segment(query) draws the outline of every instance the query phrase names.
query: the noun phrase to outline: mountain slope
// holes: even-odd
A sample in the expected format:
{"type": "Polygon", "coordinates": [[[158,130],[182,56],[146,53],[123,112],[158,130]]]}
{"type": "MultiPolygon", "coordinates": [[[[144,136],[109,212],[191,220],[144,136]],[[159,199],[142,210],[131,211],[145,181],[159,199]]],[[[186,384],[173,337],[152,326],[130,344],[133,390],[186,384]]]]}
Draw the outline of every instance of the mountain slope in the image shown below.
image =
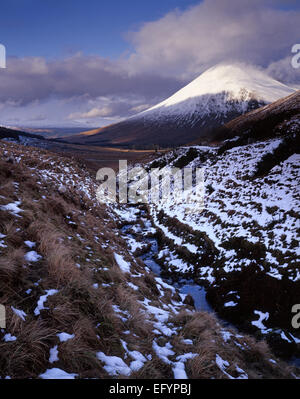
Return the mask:
{"type": "Polygon", "coordinates": [[[0,378],[150,378],[225,378],[297,378],[299,371],[274,357],[266,344],[223,325],[215,317],[204,312],[197,312],[184,302],[185,297],[160,278],[156,277],[146,265],[134,256],[132,241],[120,235],[120,227],[127,222],[137,229],[145,227],[141,210],[124,206],[114,209],[97,203],[95,196],[97,185],[87,169],[75,161],[45,151],[4,142],[0,143],[0,303],[6,305],[7,323],[5,329],[0,329],[0,378]]]}
{"type": "Polygon", "coordinates": [[[286,96],[294,92],[295,90],[269,77],[263,72],[252,67],[240,65],[218,65],[205,72],[185,87],[166,100],[149,109],[122,122],[102,128],[90,135],[86,133],[72,138],[73,142],[97,145],[135,147],[150,147],[154,145],[165,147],[171,147],[185,144],[199,138],[203,141],[213,141],[212,130],[240,115],[286,96]]]}
{"type": "Polygon", "coordinates": [[[283,100],[241,117],[227,125],[233,129],[236,137],[218,148],[199,146],[178,149],[149,164],[147,168],[167,166],[197,168],[205,167],[205,204],[202,212],[186,212],[185,204],[177,202],[175,198],[156,204],[151,204],[150,209],[153,221],[160,234],[158,261],[164,270],[164,275],[173,279],[191,278],[207,287],[207,297],[214,309],[224,318],[245,330],[266,338],[278,355],[287,357],[300,354],[300,331],[292,327],[292,306],[298,302],[300,289],[299,215],[300,209],[299,195],[300,175],[300,123],[299,92],[283,100]]]}
{"type": "Polygon", "coordinates": [[[24,144],[30,144],[31,142],[35,142],[38,140],[44,140],[44,137],[42,136],[21,131],[0,126],[0,139],[3,139],[7,141],[18,142],[24,144]]]}
{"type": "MultiPolygon", "coordinates": [[[[255,110],[236,118],[217,129],[214,132],[217,138],[235,139],[235,141],[239,138],[238,144],[243,144],[250,140],[254,140],[259,138],[263,138],[279,136],[283,133],[299,132],[300,128],[300,90],[287,97],[278,100],[273,103],[255,110]]],[[[198,144],[200,140],[197,140],[191,144],[198,144]]]]}

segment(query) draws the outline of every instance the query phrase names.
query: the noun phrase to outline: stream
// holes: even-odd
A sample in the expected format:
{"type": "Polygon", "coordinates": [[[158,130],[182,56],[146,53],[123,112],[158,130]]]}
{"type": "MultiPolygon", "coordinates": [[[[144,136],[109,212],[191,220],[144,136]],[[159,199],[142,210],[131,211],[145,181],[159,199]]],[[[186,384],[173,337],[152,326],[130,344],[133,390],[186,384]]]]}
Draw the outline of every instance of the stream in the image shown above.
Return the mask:
{"type": "MultiPolygon", "coordinates": [[[[205,311],[211,313],[215,313],[214,310],[206,300],[206,292],[205,288],[197,284],[193,280],[189,280],[182,278],[179,282],[175,282],[171,279],[164,278],[165,282],[174,287],[182,294],[191,296],[194,301],[194,306],[197,311],[205,311]]],[[[161,277],[161,266],[154,260],[159,251],[157,238],[151,237],[147,237],[146,235],[151,229],[151,224],[148,220],[145,224],[145,228],[141,234],[142,238],[142,244],[146,244],[150,247],[148,251],[143,254],[139,257],[150,270],[157,276],[161,277]]],[[[135,240],[135,236],[128,231],[135,225],[133,224],[126,224],[121,229],[122,235],[135,240]]],[[[300,357],[295,356],[286,361],[295,367],[300,367],[300,357]]],[[[220,319],[224,326],[236,329],[236,327],[226,320],[220,319]]]]}
{"type": "MultiPolygon", "coordinates": [[[[197,284],[192,280],[181,279],[180,282],[176,282],[176,283],[169,279],[164,279],[167,283],[175,287],[181,294],[190,295],[194,301],[194,305],[196,310],[201,311],[213,312],[213,308],[209,304],[206,299],[206,292],[205,288],[197,284]]],[[[155,257],[158,253],[158,243],[156,239],[152,237],[143,237],[143,244],[150,244],[150,249],[145,253],[139,257],[149,269],[151,269],[154,274],[161,277],[161,266],[155,261],[155,257]]],[[[129,224],[124,226],[123,226],[121,230],[123,234],[130,238],[135,239],[133,235],[127,232],[133,226],[129,224]]]]}

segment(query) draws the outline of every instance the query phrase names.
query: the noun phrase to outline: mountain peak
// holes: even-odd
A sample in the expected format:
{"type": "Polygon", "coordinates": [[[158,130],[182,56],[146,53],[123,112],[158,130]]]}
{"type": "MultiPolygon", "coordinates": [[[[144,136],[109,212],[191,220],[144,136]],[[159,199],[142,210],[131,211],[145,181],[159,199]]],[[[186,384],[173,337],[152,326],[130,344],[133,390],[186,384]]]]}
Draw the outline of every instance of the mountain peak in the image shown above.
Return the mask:
{"type": "Polygon", "coordinates": [[[145,111],[138,115],[141,115],[153,110],[163,107],[168,107],[188,101],[190,102],[202,96],[217,95],[223,93],[228,93],[232,99],[245,101],[244,100],[253,98],[260,102],[267,104],[293,93],[295,90],[276,80],[268,76],[265,72],[254,66],[240,63],[228,64],[223,63],[212,67],[204,72],[197,78],[170,97],[166,100],[145,111]]]}

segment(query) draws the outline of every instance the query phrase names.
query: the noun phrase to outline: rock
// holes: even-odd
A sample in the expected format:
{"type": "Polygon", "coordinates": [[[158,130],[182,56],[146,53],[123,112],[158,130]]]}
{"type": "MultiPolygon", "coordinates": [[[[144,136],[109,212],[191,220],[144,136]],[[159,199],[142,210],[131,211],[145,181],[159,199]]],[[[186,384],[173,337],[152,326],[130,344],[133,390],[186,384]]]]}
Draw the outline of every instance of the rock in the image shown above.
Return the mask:
{"type": "Polygon", "coordinates": [[[273,350],[276,356],[285,358],[289,358],[296,354],[297,350],[297,345],[291,339],[290,342],[289,342],[281,338],[281,337],[278,333],[275,332],[271,333],[267,336],[267,341],[273,350]]]}
{"type": "Polygon", "coordinates": [[[65,194],[67,191],[66,187],[64,185],[60,185],[58,188],[59,193],[61,194],[65,194]]]}
{"type": "Polygon", "coordinates": [[[181,299],[180,295],[176,292],[173,296],[172,299],[177,302],[180,302],[181,300],[181,299]]]}
{"type": "Polygon", "coordinates": [[[193,297],[189,294],[188,294],[185,299],[183,303],[190,306],[194,307],[195,305],[193,297]]]}
{"type": "Polygon", "coordinates": [[[7,163],[14,164],[16,162],[14,157],[10,156],[12,157],[9,157],[5,158],[5,160],[7,163]]]}

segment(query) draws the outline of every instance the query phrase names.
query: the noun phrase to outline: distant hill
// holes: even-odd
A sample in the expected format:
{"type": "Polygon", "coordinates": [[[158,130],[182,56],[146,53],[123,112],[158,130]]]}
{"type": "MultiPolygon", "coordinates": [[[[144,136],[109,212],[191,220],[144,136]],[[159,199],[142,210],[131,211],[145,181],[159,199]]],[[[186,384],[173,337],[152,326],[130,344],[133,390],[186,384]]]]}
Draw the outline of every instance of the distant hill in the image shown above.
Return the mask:
{"type": "Polygon", "coordinates": [[[23,137],[23,139],[39,139],[44,140],[44,137],[39,135],[28,133],[21,131],[0,126],[0,139],[10,139],[13,141],[21,142],[23,137]]]}

